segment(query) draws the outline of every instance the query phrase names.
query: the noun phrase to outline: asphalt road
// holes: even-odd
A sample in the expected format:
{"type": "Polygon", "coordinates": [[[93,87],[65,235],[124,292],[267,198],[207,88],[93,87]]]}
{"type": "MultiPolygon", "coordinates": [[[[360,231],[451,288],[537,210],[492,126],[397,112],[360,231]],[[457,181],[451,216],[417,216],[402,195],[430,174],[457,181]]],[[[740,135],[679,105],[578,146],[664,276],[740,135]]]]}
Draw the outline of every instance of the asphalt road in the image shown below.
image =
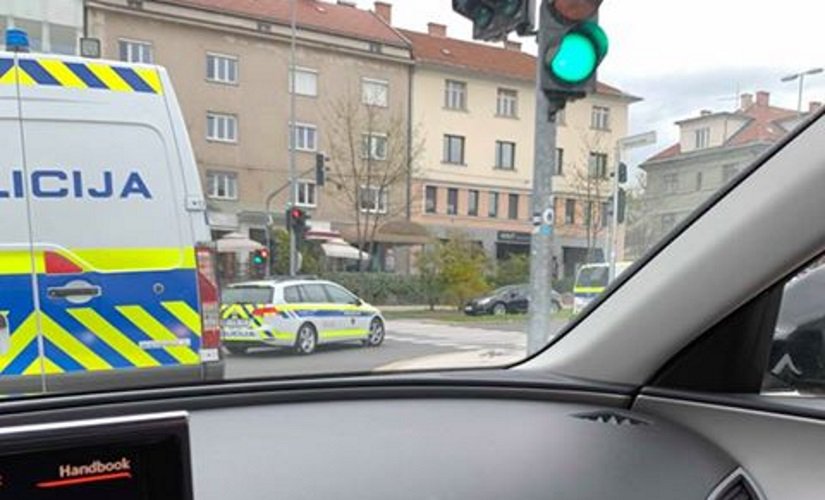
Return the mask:
{"type": "MultiPolygon", "coordinates": [[[[308,356],[297,355],[288,350],[262,348],[253,350],[244,355],[227,355],[226,376],[231,379],[349,373],[361,373],[383,370],[427,369],[450,366],[462,358],[467,364],[467,356],[479,355],[487,362],[494,363],[496,359],[501,359],[501,364],[506,364],[505,355],[517,359],[524,355],[526,342],[523,324],[511,322],[504,324],[448,324],[431,321],[411,320],[388,321],[386,338],[383,344],[376,348],[366,348],[358,344],[343,344],[320,346],[316,352],[308,356]]],[[[553,326],[554,332],[562,326],[563,322],[555,322],[553,326]]]]}

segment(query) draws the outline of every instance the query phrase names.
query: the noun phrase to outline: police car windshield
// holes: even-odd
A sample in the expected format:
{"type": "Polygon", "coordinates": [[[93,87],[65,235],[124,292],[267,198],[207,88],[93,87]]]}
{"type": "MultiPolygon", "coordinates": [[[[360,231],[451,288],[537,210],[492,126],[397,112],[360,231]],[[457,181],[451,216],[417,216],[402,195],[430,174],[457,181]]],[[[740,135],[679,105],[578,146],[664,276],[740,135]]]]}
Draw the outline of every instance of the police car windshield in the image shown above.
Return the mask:
{"type": "Polygon", "coordinates": [[[591,57],[567,59],[577,50],[539,53],[539,18],[556,19],[551,0],[528,2],[544,12],[525,33],[499,33],[501,18],[482,29],[449,0],[298,0],[293,34],[290,1],[183,0],[112,2],[74,0],[62,10],[31,8],[31,2],[0,1],[0,26],[22,29],[0,53],[0,395],[187,381],[511,366],[544,348],[588,307],[597,307],[614,263],[617,274],[642,258],[709,197],[738,181],[754,161],[816,113],[825,91],[819,21],[809,0],[785,0],[778,9],[742,1],[642,2],[603,0],[586,33],[563,32],[591,57]],[[603,28],[610,53],[589,36],[603,28]]]}

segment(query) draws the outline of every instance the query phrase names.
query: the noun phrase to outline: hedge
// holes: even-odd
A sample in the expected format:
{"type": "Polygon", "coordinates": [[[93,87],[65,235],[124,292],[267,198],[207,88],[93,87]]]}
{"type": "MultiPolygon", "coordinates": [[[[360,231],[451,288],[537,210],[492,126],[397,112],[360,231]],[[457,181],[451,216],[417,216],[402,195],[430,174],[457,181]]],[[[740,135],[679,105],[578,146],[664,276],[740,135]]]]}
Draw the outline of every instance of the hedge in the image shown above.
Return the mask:
{"type": "Polygon", "coordinates": [[[327,273],[322,277],[340,284],[371,304],[382,305],[423,305],[427,304],[424,284],[419,276],[388,273],[327,273]]]}

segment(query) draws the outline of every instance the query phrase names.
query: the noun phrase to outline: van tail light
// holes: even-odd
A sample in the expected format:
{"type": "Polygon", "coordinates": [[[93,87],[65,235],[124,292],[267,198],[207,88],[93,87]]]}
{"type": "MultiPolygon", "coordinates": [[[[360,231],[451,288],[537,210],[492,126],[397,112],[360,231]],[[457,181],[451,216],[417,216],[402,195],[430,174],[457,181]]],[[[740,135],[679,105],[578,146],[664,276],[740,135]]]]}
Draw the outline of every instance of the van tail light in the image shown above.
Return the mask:
{"type": "Polygon", "coordinates": [[[44,265],[46,274],[53,275],[76,274],[83,273],[83,269],[78,265],[62,255],[56,252],[50,251],[44,251],[44,265]]]}
{"type": "Polygon", "coordinates": [[[279,312],[276,306],[264,306],[263,307],[259,307],[253,310],[253,316],[257,317],[261,317],[273,315],[277,315],[279,312]]]}
{"type": "Polygon", "coordinates": [[[200,305],[202,328],[201,357],[203,361],[211,361],[219,359],[219,350],[221,342],[220,335],[220,314],[219,289],[216,272],[214,247],[208,244],[199,244],[196,248],[198,290],[200,305]]]}

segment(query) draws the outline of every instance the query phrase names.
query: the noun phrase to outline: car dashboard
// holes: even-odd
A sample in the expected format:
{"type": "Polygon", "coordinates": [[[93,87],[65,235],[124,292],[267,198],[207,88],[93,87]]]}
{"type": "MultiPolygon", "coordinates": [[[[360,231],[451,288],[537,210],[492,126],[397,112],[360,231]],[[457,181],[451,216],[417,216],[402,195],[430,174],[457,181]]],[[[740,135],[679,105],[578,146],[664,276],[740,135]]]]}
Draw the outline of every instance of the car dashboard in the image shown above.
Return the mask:
{"type": "Polygon", "coordinates": [[[268,382],[52,398],[47,411],[44,400],[23,400],[5,407],[0,430],[0,492],[19,498],[76,498],[165,499],[272,499],[356,498],[360,499],[641,498],[698,499],[719,498],[735,473],[743,473],[735,461],[708,441],[664,420],[624,409],[630,397],[619,388],[592,386],[564,380],[511,382],[493,375],[377,377],[275,383],[268,382]]]}

